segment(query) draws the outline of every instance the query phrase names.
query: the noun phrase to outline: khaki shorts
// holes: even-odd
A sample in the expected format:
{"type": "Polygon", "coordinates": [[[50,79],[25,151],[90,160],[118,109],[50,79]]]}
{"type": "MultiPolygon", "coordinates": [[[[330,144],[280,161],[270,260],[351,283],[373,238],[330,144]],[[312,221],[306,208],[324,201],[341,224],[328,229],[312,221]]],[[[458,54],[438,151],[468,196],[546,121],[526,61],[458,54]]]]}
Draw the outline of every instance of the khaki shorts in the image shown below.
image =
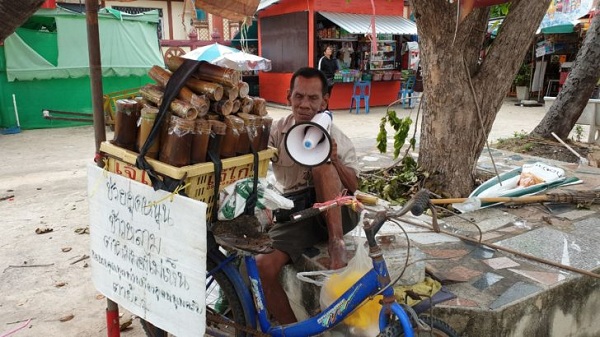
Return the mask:
{"type": "MultiPolygon", "coordinates": [[[[328,241],[328,232],[323,213],[316,216],[298,221],[280,222],[276,223],[269,233],[273,241],[273,247],[288,254],[295,263],[305,251],[317,244],[328,241]]],[[[299,193],[285,196],[294,201],[295,206],[293,210],[284,212],[276,212],[275,215],[278,221],[285,220],[292,214],[298,211],[311,207],[314,203],[314,189],[310,189],[299,193]]],[[[345,234],[355,228],[359,220],[359,214],[352,210],[350,207],[342,206],[342,221],[343,233],[345,234]]]]}

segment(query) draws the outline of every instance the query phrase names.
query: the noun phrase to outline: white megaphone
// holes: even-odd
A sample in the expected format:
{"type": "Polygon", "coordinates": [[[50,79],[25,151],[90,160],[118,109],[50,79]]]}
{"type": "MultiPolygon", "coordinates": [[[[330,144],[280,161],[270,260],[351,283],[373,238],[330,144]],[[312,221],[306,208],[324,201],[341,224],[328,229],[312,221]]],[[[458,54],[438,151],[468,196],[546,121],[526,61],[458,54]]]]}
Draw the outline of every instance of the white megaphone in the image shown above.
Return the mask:
{"type": "Polygon", "coordinates": [[[331,139],[329,133],[332,120],[332,115],[330,111],[324,111],[315,115],[311,121],[299,123],[290,128],[285,138],[285,147],[292,160],[301,165],[311,167],[320,165],[329,159],[331,152],[331,139]]]}

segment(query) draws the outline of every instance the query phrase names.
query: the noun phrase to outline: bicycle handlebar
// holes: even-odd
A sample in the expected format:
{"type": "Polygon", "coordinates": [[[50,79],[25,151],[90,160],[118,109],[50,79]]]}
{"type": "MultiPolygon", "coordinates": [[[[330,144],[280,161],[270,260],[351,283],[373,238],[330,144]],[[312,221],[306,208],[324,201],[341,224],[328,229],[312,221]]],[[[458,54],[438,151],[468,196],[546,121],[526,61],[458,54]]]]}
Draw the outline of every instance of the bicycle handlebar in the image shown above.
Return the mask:
{"type": "MultiPolygon", "coordinates": [[[[415,194],[404,206],[402,209],[395,211],[385,210],[376,212],[373,216],[367,213],[366,217],[371,219],[370,223],[365,223],[364,229],[370,246],[372,247],[375,243],[374,237],[388,218],[399,217],[411,211],[413,215],[418,216],[424,213],[425,210],[429,208],[434,213],[433,222],[434,231],[439,232],[439,228],[436,221],[435,210],[431,207],[431,203],[429,198],[430,192],[426,189],[422,189],[415,194]]],[[[291,217],[292,221],[297,221],[317,215],[326,210],[334,207],[338,207],[340,204],[333,202],[322,206],[310,208],[294,213],[291,217]]]]}
{"type": "Polygon", "coordinates": [[[405,204],[403,208],[397,211],[387,211],[385,210],[376,212],[369,224],[365,223],[364,229],[370,247],[376,246],[375,236],[388,218],[395,217],[399,217],[411,211],[413,215],[417,216],[422,215],[426,208],[431,208],[429,197],[430,193],[426,188],[419,191],[405,204]]]}

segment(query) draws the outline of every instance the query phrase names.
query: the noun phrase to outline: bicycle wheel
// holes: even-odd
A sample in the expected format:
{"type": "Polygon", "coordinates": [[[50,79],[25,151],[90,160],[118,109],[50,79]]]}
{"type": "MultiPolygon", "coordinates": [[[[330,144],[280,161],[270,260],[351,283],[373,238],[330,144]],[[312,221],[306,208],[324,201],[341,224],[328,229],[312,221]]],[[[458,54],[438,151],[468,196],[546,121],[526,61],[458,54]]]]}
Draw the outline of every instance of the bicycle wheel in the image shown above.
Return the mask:
{"type": "MultiPolygon", "coordinates": [[[[438,318],[427,315],[420,315],[419,318],[425,323],[431,327],[431,331],[425,331],[421,329],[417,328],[414,329],[414,335],[418,337],[425,337],[429,336],[438,337],[459,337],[458,333],[451,328],[447,323],[438,318]]],[[[403,329],[398,321],[394,321],[385,328],[378,336],[383,337],[399,337],[404,336],[403,329]]]]}
{"type": "MultiPolygon", "coordinates": [[[[207,273],[206,282],[206,308],[207,314],[206,331],[205,336],[232,336],[243,337],[247,335],[244,332],[236,330],[232,325],[221,322],[216,322],[208,318],[209,315],[216,315],[219,321],[234,322],[243,326],[247,325],[240,299],[237,294],[232,283],[223,271],[219,270],[209,275],[207,273]]],[[[157,328],[147,321],[140,319],[143,329],[148,337],[167,337],[171,335],[157,328]]],[[[210,271],[218,265],[218,261],[214,261],[210,256],[207,256],[207,271],[210,271]]]]}

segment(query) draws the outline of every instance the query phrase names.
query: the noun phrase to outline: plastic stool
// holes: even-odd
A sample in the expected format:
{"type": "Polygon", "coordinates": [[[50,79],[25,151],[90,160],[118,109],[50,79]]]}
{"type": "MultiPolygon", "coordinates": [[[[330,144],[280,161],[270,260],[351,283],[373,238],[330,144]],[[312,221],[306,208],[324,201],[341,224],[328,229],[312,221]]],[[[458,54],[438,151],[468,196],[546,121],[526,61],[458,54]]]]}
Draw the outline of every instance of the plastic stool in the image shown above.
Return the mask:
{"type": "Polygon", "coordinates": [[[361,99],[364,100],[365,113],[369,114],[369,100],[371,88],[371,81],[356,81],[354,83],[349,112],[351,113],[353,108],[353,104],[356,104],[356,114],[360,114],[360,103],[361,99]]]}

